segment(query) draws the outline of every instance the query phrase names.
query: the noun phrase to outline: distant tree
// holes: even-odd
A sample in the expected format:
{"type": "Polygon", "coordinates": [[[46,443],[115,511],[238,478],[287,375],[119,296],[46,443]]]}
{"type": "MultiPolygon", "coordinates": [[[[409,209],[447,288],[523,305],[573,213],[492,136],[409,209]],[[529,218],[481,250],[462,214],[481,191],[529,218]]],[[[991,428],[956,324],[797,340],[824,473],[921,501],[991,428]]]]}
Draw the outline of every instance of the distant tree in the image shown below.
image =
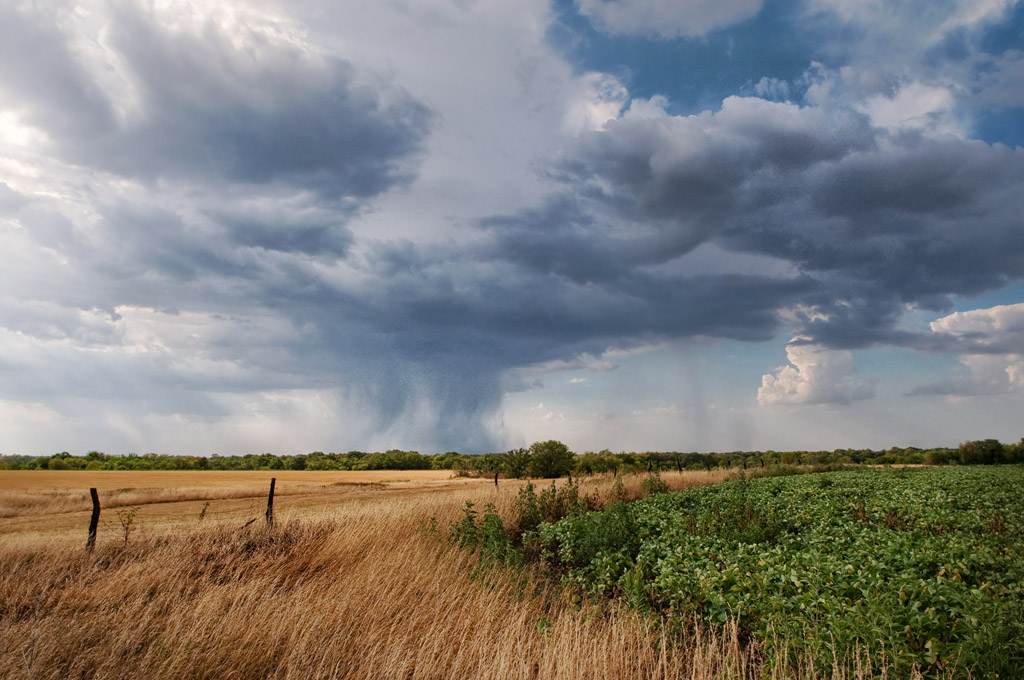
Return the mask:
{"type": "Polygon", "coordinates": [[[312,470],[328,470],[337,469],[336,464],[321,451],[315,451],[305,455],[305,469],[312,470]]]}
{"type": "Polygon", "coordinates": [[[1024,437],[1017,443],[1004,446],[1004,456],[1007,463],[1024,463],[1024,437]]]}
{"type": "Polygon", "coordinates": [[[531,457],[531,451],[524,448],[516,448],[510,450],[503,455],[503,465],[505,473],[508,477],[517,478],[524,477],[530,469],[531,457]]]}
{"type": "Polygon", "coordinates": [[[530,476],[544,478],[556,478],[574,470],[575,456],[564,443],[554,440],[549,440],[544,442],[536,442],[531,445],[529,470],[530,476]]]}
{"type": "Polygon", "coordinates": [[[948,465],[954,458],[947,449],[931,449],[925,452],[923,462],[927,465],[948,465]]]}
{"type": "Polygon", "coordinates": [[[449,451],[443,454],[436,454],[431,457],[431,468],[435,470],[452,469],[453,464],[462,457],[462,454],[454,451],[449,451]]]}
{"type": "Polygon", "coordinates": [[[576,456],[576,470],[579,475],[591,475],[599,471],[602,462],[599,455],[589,451],[576,456]]]}
{"type": "Polygon", "coordinates": [[[964,465],[989,465],[1003,462],[1003,446],[997,439],[984,439],[986,440],[970,441],[961,443],[958,450],[959,462],[964,465]]]}
{"type": "Polygon", "coordinates": [[[601,465],[597,469],[598,472],[611,472],[616,476],[619,470],[623,465],[623,461],[621,457],[616,455],[606,448],[597,453],[601,465]]]}
{"type": "Polygon", "coordinates": [[[472,462],[472,469],[478,473],[489,476],[504,471],[505,467],[504,462],[505,454],[499,453],[486,453],[468,456],[472,462]]]}

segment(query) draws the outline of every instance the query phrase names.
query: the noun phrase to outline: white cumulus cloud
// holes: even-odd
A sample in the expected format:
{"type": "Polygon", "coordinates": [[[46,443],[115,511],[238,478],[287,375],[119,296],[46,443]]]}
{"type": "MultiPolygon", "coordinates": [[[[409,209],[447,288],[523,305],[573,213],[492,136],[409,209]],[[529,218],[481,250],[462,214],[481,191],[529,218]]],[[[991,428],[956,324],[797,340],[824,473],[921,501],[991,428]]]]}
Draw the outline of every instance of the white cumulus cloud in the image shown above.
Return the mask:
{"type": "Polygon", "coordinates": [[[619,80],[610,74],[593,72],[582,75],[579,79],[577,86],[579,90],[575,98],[569,102],[565,125],[568,132],[573,133],[602,129],[608,121],[618,118],[629,97],[628,91],[619,80]]]}
{"type": "Polygon", "coordinates": [[[957,312],[931,322],[930,327],[933,332],[947,334],[966,339],[973,339],[986,346],[1014,346],[1024,351],[1024,303],[1002,305],[989,308],[957,312]]]}
{"type": "Polygon", "coordinates": [[[786,349],[790,365],[780,367],[774,375],[768,373],[762,377],[762,385],[758,391],[758,404],[763,405],[841,403],[873,397],[873,390],[870,385],[854,381],[853,377],[856,371],[852,353],[845,350],[831,350],[815,344],[789,344],[786,349]]]}
{"type": "Polygon", "coordinates": [[[913,390],[912,394],[940,394],[956,396],[1000,395],[1024,392],[1024,303],[1019,303],[953,313],[930,323],[933,332],[951,337],[965,344],[965,348],[958,358],[968,374],[943,382],[925,385],[913,390]]]}
{"type": "Polygon", "coordinates": [[[953,114],[956,101],[953,93],[946,87],[930,85],[915,81],[906,83],[893,93],[889,95],[879,93],[869,96],[858,108],[869,116],[873,124],[892,130],[910,129],[919,130],[940,134],[951,134],[962,135],[962,131],[953,114]]]}

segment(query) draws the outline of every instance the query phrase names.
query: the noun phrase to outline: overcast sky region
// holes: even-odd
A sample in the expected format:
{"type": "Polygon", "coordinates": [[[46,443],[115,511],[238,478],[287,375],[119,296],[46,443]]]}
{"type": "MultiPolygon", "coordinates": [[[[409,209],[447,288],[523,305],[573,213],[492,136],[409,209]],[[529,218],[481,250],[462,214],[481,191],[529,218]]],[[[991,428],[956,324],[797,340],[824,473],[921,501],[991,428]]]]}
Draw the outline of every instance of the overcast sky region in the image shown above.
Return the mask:
{"type": "Polygon", "coordinates": [[[0,4],[0,453],[46,455],[60,450],[190,454],[408,449],[478,453],[558,438],[575,450],[700,451],[929,447],[988,437],[1015,443],[1024,431],[1024,3],[1013,0],[383,0],[371,3],[329,0],[16,0],[0,4]]]}

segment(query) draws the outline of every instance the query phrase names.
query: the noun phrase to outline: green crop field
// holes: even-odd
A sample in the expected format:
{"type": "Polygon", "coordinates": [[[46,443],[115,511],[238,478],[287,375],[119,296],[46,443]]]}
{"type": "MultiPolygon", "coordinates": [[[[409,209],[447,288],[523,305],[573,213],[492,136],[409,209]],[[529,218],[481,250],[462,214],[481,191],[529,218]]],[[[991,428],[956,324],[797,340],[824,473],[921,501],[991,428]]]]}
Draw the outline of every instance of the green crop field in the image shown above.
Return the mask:
{"type": "Polygon", "coordinates": [[[743,480],[671,494],[663,494],[539,526],[537,538],[547,561],[563,569],[567,582],[591,594],[621,598],[640,609],[659,612],[670,625],[700,619],[713,625],[733,619],[781,664],[789,655],[812,659],[823,670],[871,662],[903,677],[917,669],[926,676],[1020,677],[1024,664],[1024,467],[869,470],[743,480]]]}

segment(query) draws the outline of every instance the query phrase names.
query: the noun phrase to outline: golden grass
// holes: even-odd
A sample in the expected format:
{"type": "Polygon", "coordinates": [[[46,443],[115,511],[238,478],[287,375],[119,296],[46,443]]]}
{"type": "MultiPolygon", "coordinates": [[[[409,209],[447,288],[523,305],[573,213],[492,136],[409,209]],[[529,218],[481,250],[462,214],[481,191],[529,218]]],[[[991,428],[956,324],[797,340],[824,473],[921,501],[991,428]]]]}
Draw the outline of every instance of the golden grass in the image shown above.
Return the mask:
{"type": "Polygon", "coordinates": [[[248,488],[263,486],[274,476],[280,484],[377,483],[395,481],[432,482],[450,480],[453,474],[448,470],[408,470],[310,471],[285,470],[267,471],[211,471],[199,470],[177,471],[103,471],[81,470],[0,470],[0,494],[13,490],[77,489],[95,487],[102,491],[123,488],[157,488],[176,489],[185,487],[248,488]]]}
{"type": "MultiPolygon", "coordinates": [[[[275,502],[279,521],[270,529],[261,520],[243,529],[244,519],[261,516],[262,506],[239,498],[215,502],[242,505],[199,521],[195,501],[161,504],[160,523],[142,513],[135,519],[139,527],[126,544],[118,526],[103,526],[94,554],[83,551],[87,513],[69,513],[79,524],[43,531],[38,525],[6,532],[0,555],[0,678],[325,678],[408,679],[747,678],[762,677],[755,648],[741,643],[733,629],[717,636],[696,626],[680,641],[669,645],[655,623],[612,605],[574,604],[556,588],[507,570],[478,571],[470,555],[449,548],[420,528],[421,521],[434,516],[442,529],[456,521],[466,500],[492,504],[508,518],[521,482],[503,481],[499,488],[479,479],[466,483],[453,481],[438,485],[362,489],[358,493],[285,496],[275,502]]],[[[722,480],[725,472],[664,474],[673,489],[722,480]]],[[[580,492],[610,496],[611,478],[584,479],[580,492]]],[[[627,478],[627,492],[639,496],[642,478],[627,478]]]]}
{"type": "Polygon", "coordinates": [[[9,518],[86,511],[92,508],[88,488],[96,487],[104,508],[195,500],[210,500],[252,498],[267,495],[270,477],[276,478],[275,495],[320,494],[329,487],[336,491],[345,491],[345,487],[383,485],[393,488],[449,483],[452,476],[448,470],[373,471],[99,471],[0,470],[0,518],[9,518]]]}

